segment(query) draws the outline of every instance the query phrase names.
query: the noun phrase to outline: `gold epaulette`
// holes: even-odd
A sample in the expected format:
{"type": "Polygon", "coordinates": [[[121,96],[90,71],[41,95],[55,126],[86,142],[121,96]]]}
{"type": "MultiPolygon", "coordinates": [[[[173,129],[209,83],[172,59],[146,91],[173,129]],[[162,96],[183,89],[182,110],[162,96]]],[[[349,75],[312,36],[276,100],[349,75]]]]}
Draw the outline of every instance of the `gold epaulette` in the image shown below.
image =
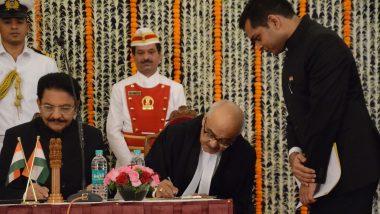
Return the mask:
{"type": "Polygon", "coordinates": [[[23,99],[23,97],[21,93],[21,79],[19,75],[16,70],[11,70],[7,75],[2,81],[0,85],[0,100],[2,100],[7,94],[10,88],[14,81],[15,81],[16,97],[15,103],[16,107],[20,107],[21,105],[21,99],[23,99]]]}
{"type": "Polygon", "coordinates": [[[23,99],[23,95],[21,93],[21,78],[18,72],[14,69],[10,71],[2,81],[0,85],[0,100],[1,100],[8,94],[9,90],[13,83],[14,82],[15,82],[14,87],[15,85],[15,89],[16,95],[14,105],[16,106],[17,110],[18,117],[19,117],[21,108],[21,100],[23,99]]]}
{"type": "Polygon", "coordinates": [[[38,53],[46,56],[54,59],[54,54],[51,54],[41,50],[35,49],[37,48],[32,47],[31,49],[38,53]]]}

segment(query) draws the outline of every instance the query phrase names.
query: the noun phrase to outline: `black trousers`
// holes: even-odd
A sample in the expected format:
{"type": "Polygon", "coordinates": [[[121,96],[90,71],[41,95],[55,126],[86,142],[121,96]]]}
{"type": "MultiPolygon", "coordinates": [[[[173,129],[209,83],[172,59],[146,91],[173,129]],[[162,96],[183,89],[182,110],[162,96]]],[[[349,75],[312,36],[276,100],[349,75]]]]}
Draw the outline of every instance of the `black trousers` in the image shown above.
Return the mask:
{"type": "Polygon", "coordinates": [[[337,195],[333,193],[322,197],[317,199],[316,203],[312,204],[309,209],[311,214],[372,214],[372,207],[373,199],[377,189],[378,181],[360,189],[350,192],[342,194],[337,195]]]}

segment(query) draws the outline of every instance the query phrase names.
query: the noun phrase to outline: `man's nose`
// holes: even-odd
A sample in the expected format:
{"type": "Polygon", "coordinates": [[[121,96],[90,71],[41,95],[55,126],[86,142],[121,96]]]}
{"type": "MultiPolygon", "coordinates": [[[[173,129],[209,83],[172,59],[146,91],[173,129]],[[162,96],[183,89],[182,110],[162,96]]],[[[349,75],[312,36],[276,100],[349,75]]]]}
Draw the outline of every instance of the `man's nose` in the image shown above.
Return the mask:
{"type": "Polygon", "coordinates": [[[50,116],[52,118],[60,118],[62,115],[59,109],[60,108],[57,108],[55,107],[52,112],[50,116]]]}
{"type": "Polygon", "coordinates": [[[17,29],[18,28],[18,24],[16,20],[12,20],[11,23],[11,28],[13,29],[17,29]]]}
{"type": "Polygon", "coordinates": [[[218,144],[217,140],[213,139],[210,139],[209,141],[209,145],[211,148],[215,148],[219,145],[218,144]]]}
{"type": "Polygon", "coordinates": [[[149,59],[149,54],[148,53],[144,53],[143,58],[145,60],[149,59]]]}

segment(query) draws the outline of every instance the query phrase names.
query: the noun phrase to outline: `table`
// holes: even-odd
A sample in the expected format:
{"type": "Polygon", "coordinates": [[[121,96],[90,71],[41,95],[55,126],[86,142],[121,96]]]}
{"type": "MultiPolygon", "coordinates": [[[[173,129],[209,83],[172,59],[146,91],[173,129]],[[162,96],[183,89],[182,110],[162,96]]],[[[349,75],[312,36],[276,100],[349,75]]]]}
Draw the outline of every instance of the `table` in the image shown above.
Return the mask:
{"type": "MultiPolygon", "coordinates": [[[[70,214],[117,214],[121,213],[136,214],[175,214],[179,213],[184,214],[204,214],[208,213],[213,214],[233,214],[233,205],[232,200],[228,199],[223,200],[215,199],[208,200],[201,199],[203,200],[146,200],[138,202],[127,202],[121,201],[113,202],[91,203],[73,203],[70,210],[70,214]]],[[[69,207],[69,203],[53,204],[47,204],[36,204],[32,205],[18,204],[19,205],[10,204],[0,205],[0,213],[3,214],[66,214],[69,207]]]]}

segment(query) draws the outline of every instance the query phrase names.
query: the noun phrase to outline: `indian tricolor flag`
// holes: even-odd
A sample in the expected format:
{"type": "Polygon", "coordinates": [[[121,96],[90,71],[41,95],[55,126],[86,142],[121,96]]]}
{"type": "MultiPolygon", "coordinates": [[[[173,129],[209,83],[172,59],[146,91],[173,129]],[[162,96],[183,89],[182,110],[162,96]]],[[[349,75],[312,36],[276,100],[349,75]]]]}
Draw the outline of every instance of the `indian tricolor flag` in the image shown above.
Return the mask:
{"type": "Polygon", "coordinates": [[[9,170],[8,175],[6,182],[6,186],[14,180],[20,177],[21,173],[20,169],[24,168],[25,166],[25,157],[23,151],[22,146],[20,142],[18,142],[16,146],[14,154],[12,160],[9,170]]]}
{"type": "Polygon", "coordinates": [[[36,145],[36,146],[32,154],[31,155],[28,160],[28,166],[24,168],[22,175],[26,177],[27,177],[31,176],[31,180],[37,181],[39,183],[44,184],[47,179],[49,175],[49,170],[45,156],[41,145],[38,139],[36,145]],[[33,172],[29,173],[29,171],[30,170],[33,172]]]}

